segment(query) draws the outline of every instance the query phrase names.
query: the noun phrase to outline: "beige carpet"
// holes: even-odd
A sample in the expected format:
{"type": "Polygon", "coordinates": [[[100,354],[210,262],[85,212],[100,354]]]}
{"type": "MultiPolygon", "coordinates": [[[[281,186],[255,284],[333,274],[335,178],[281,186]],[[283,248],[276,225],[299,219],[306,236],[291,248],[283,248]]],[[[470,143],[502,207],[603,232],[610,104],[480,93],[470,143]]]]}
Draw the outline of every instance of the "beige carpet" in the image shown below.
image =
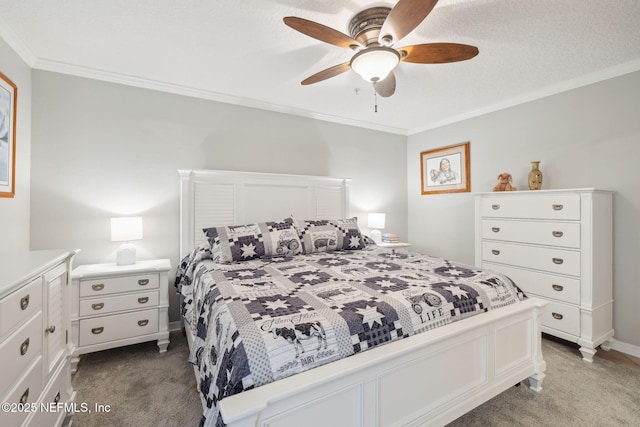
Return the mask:
{"type": "MultiPolygon", "coordinates": [[[[547,363],[547,373],[541,394],[531,392],[525,383],[520,387],[513,387],[450,424],[451,427],[472,426],[640,426],[640,366],[613,352],[606,353],[599,351],[593,364],[584,363],[575,345],[546,337],[543,341],[543,354],[547,363]]],[[[73,427],[154,426],[183,427],[198,426],[201,412],[200,401],[194,390],[195,382],[191,366],[186,362],[188,351],[185,338],[178,332],[172,332],[168,353],[159,354],[155,342],[146,343],[90,354],[83,356],[72,382],[77,394],[77,402],[86,402],[92,409],[95,403],[110,405],[110,413],[79,413],[74,416],[73,427]]]]}

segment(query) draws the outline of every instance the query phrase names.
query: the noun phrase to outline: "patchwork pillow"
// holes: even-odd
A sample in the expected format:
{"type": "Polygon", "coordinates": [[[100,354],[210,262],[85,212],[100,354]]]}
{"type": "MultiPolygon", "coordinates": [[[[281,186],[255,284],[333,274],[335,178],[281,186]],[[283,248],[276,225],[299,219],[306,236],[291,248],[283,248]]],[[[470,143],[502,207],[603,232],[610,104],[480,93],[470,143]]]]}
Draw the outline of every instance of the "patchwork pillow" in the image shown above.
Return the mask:
{"type": "Polygon", "coordinates": [[[259,258],[296,255],[300,253],[302,245],[292,219],[286,219],[280,222],[270,222],[207,228],[203,229],[211,247],[212,257],[215,262],[222,263],[228,263],[236,261],[244,261],[259,258]]]}
{"type": "Polygon", "coordinates": [[[332,251],[364,249],[366,245],[363,236],[358,227],[357,222],[357,218],[353,218],[333,220],[314,220],[296,221],[296,225],[302,244],[302,253],[307,254],[332,251]]]}

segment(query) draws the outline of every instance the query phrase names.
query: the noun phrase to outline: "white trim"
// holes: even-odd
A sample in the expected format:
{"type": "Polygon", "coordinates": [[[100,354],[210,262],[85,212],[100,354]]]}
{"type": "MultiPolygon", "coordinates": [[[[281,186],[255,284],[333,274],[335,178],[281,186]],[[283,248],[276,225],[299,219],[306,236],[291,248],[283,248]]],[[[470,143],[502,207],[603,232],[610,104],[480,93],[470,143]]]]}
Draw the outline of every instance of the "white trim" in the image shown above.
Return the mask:
{"type": "Polygon", "coordinates": [[[539,99],[547,97],[595,83],[635,72],[640,70],[640,59],[638,59],[602,70],[584,75],[553,85],[531,92],[522,94],[507,100],[475,110],[455,115],[427,125],[407,130],[407,135],[412,135],[483,115],[509,108],[539,99]]]}
{"type": "Polygon", "coordinates": [[[11,28],[1,16],[0,18],[0,38],[4,40],[9,46],[12,49],[17,53],[28,66],[33,67],[37,59],[36,55],[22,41],[11,29],[11,28]]]}
{"type": "Polygon", "coordinates": [[[356,120],[280,105],[174,84],[81,66],[37,57],[20,39],[0,16],[0,36],[31,68],[125,85],[225,103],[276,112],[323,121],[359,127],[394,134],[408,136],[522,104],[535,100],[640,70],[640,59],[635,60],[581,76],[532,92],[520,95],[505,101],[464,113],[451,116],[424,126],[407,129],[356,120]]]}
{"type": "Polygon", "coordinates": [[[635,357],[640,358],[640,346],[635,345],[615,340],[614,339],[610,346],[610,348],[625,354],[635,357]]]}
{"type": "Polygon", "coordinates": [[[330,122],[380,131],[394,134],[407,135],[407,131],[404,129],[367,122],[339,117],[296,108],[289,107],[251,99],[244,98],[216,92],[128,75],[80,66],[47,59],[36,59],[31,67],[35,69],[54,72],[136,87],[208,100],[281,113],[330,122]]]}

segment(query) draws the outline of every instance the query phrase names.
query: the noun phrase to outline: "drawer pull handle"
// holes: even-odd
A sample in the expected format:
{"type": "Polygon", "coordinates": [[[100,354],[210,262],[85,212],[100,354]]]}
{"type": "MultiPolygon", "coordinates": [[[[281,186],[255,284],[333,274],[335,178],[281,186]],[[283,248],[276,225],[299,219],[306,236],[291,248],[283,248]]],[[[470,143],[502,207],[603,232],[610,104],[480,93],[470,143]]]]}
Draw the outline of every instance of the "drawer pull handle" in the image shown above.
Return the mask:
{"type": "Polygon", "coordinates": [[[45,329],[46,334],[47,333],[54,333],[56,329],[55,325],[52,325],[45,329]]]}
{"type": "Polygon", "coordinates": [[[148,284],[149,284],[149,279],[141,279],[137,281],[140,286],[144,286],[148,284]]]}
{"type": "Polygon", "coordinates": [[[495,250],[495,249],[491,251],[493,255],[499,255],[500,253],[500,251],[499,250],[495,250]]]}
{"type": "Polygon", "coordinates": [[[563,319],[563,315],[558,313],[554,313],[556,312],[552,313],[553,318],[558,320],[562,320],[563,319]]]}
{"type": "Polygon", "coordinates": [[[553,284],[552,286],[553,290],[560,292],[563,291],[564,287],[561,285],[553,284]]]}
{"type": "Polygon", "coordinates": [[[563,232],[561,231],[553,231],[552,234],[554,237],[558,237],[558,238],[563,236],[563,232]]]}
{"type": "Polygon", "coordinates": [[[91,305],[91,306],[93,310],[99,310],[103,308],[104,307],[104,303],[95,303],[91,305]]]}
{"type": "Polygon", "coordinates": [[[29,388],[27,388],[20,398],[19,403],[23,405],[27,403],[28,398],[29,394],[29,388]]]}
{"type": "Polygon", "coordinates": [[[100,291],[104,289],[104,284],[94,284],[93,286],[92,284],[92,289],[95,291],[100,291]]]}
{"type": "Polygon", "coordinates": [[[27,353],[29,346],[30,340],[28,337],[20,346],[20,352],[21,356],[23,356],[27,353]]]}
{"type": "Polygon", "coordinates": [[[149,301],[149,297],[142,297],[137,299],[140,304],[144,304],[148,302],[149,301]]]}
{"type": "Polygon", "coordinates": [[[492,227],[491,231],[492,229],[492,231],[497,233],[498,231],[499,233],[500,229],[499,227],[492,227]]]}
{"type": "Polygon", "coordinates": [[[561,258],[552,258],[552,261],[556,264],[561,265],[559,264],[563,264],[564,260],[561,258]]]}
{"type": "Polygon", "coordinates": [[[149,322],[149,320],[147,319],[143,319],[145,320],[141,320],[137,322],[139,326],[144,327],[142,326],[146,326],[149,322]]]}
{"type": "Polygon", "coordinates": [[[22,311],[26,310],[29,304],[30,296],[28,293],[27,295],[21,298],[20,301],[20,307],[22,311]]]}
{"type": "Polygon", "coordinates": [[[98,334],[102,333],[104,331],[104,327],[95,327],[97,328],[92,328],[91,331],[92,333],[97,335],[98,334]]]}
{"type": "Polygon", "coordinates": [[[54,401],[52,401],[56,404],[60,401],[61,395],[59,390],[54,398],[54,401]]]}
{"type": "Polygon", "coordinates": [[[562,205],[564,204],[553,204],[552,206],[553,210],[558,211],[562,210],[564,206],[562,205]]]}
{"type": "Polygon", "coordinates": [[[498,204],[492,204],[491,206],[493,210],[497,210],[500,209],[500,205],[498,204]]]}

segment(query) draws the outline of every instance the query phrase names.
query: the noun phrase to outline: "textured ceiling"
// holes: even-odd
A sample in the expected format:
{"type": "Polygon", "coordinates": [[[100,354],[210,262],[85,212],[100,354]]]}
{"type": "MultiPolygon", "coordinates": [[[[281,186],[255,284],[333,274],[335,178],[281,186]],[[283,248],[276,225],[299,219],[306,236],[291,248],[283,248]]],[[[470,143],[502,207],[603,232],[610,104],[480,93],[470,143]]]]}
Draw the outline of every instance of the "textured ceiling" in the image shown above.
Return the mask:
{"type": "Polygon", "coordinates": [[[303,36],[282,23],[284,16],[296,16],[315,21],[346,33],[349,19],[361,10],[377,5],[393,6],[397,1],[379,2],[357,0],[0,0],[0,35],[31,67],[100,79],[403,134],[408,134],[640,69],[640,0],[441,0],[423,23],[395,46],[434,42],[454,42],[478,46],[480,54],[470,61],[448,64],[426,65],[401,63],[396,71],[397,91],[391,98],[378,98],[378,112],[374,112],[374,89],[351,71],[314,85],[300,86],[300,81],[318,71],[349,60],[353,52],[303,36]]]}

